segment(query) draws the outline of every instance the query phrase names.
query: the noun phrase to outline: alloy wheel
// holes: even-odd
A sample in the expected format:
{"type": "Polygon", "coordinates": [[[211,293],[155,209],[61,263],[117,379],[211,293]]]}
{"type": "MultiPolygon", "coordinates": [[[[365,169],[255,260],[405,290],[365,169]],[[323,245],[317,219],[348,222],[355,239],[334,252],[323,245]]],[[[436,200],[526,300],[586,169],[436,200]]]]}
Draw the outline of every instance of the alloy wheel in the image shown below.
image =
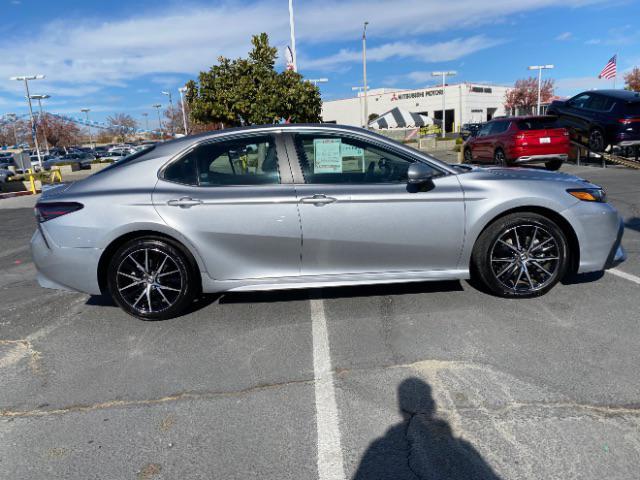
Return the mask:
{"type": "Polygon", "coordinates": [[[493,245],[490,252],[491,271],[498,282],[507,289],[516,293],[526,293],[535,292],[543,289],[553,282],[557,275],[561,260],[560,241],[547,229],[539,225],[529,224],[524,224],[509,228],[499,235],[493,245]]]}
{"type": "Polygon", "coordinates": [[[167,310],[176,304],[184,291],[186,284],[178,264],[170,255],[157,248],[141,248],[130,253],[123,258],[118,266],[116,274],[116,286],[121,297],[133,311],[143,314],[157,313],[167,310]]]}
{"type": "Polygon", "coordinates": [[[498,166],[502,167],[506,166],[506,158],[504,152],[501,150],[496,150],[495,154],[494,155],[494,162],[496,166],[498,166]]]}

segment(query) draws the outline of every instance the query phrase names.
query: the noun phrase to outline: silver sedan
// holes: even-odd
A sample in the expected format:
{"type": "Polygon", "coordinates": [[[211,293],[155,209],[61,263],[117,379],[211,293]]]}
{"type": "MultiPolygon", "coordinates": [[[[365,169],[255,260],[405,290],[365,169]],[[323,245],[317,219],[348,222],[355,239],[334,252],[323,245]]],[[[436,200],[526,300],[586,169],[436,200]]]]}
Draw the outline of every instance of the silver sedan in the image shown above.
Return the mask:
{"type": "Polygon", "coordinates": [[[127,312],[142,319],[162,319],[180,315],[201,292],[265,290],[475,278],[488,292],[498,296],[524,298],[545,294],[568,273],[601,271],[625,259],[620,243],[624,225],[616,210],[607,203],[602,188],[574,176],[532,169],[479,168],[446,164],[415,150],[366,130],[332,125],[282,125],[223,130],[163,143],[136,153],[82,181],[48,189],[35,207],[39,225],[32,239],[32,252],[41,286],[79,291],[94,295],[107,293],[127,312]]]}

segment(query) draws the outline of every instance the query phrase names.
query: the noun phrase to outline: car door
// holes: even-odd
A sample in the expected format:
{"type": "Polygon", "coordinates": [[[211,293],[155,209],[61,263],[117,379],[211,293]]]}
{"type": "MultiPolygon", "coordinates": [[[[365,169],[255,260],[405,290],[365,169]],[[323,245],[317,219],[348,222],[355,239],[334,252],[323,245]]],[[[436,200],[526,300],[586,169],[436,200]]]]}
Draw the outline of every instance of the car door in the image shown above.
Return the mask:
{"type": "Polygon", "coordinates": [[[286,154],[277,135],[256,134],[228,137],[199,144],[163,169],[153,195],[153,204],[166,223],[187,238],[203,259],[210,277],[221,280],[296,276],[300,274],[301,232],[295,193],[286,154]]]}
{"type": "Polygon", "coordinates": [[[580,136],[588,135],[589,113],[587,107],[593,96],[590,92],[585,92],[574,97],[566,102],[559,119],[559,126],[566,128],[573,139],[579,139],[580,136]]]}
{"type": "Polygon", "coordinates": [[[473,142],[472,151],[474,161],[475,160],[481,161],[485,161],[492,158],[492,154],[489,154],[490,147],[491,141],[490,133],[491,129],[493,123],[485,123],[480,129],[476,137],[473,142]]]}
{"type": "Polygon", "coordinates": [[[292,165],[302,226],[302,275],[337,275],[451,271],[456,270],[464,235],[464,209],[463,194],[456,175],[446,174],[431,164],[435,177],[430,184],[418,188],[407,183],[407,171],[410,164],[417,161],[417,156],[393,148],[384,142],[361,137],[354,133],[330,132],[295,133],[289,140],[287,146],[292,165]]]}

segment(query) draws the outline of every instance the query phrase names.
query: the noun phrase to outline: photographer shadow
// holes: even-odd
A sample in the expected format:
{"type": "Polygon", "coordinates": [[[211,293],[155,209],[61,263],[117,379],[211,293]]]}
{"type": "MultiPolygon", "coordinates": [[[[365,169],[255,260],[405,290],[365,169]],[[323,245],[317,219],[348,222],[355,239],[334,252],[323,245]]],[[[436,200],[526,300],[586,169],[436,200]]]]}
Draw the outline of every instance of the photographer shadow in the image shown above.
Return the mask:
{"type": "Polygon", "coordinates": [[[454,436],[450,426],[447,422],[436,417],[436,404],[431,394],[431,387],[420,379],[413,377],[405,380],[398,386],[398,402],[403,421],[389,429],[384,436],[373,441],[366,451],[354,476],[354,480],[403,480],[407,479],[436,480],[499,480],[499,477],[470,443],[454,436]]]}

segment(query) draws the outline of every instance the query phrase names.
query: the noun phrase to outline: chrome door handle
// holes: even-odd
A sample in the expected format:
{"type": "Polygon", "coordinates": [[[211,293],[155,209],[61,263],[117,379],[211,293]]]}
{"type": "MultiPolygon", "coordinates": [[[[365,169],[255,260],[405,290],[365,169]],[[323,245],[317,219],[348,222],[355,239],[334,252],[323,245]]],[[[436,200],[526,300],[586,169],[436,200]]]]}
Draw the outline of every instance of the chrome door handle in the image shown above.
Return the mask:
{"type": "Polygon", "coordinates": [[[167,203],[170,206],[177,206],[183,208],[189,208],[203,203],[202,200],[196,199],[189,197],[180,197],[182,198],[169,200],[167,203]]]}
{"type": "Polygon", "coordinates": [[[337,201],[337,199],[332,197],[328,197],[325,195],[317,194],[310,197],[304,197],[300,199],[301,203],[313,204],[317,206],[333,203],[337,201]]]}

